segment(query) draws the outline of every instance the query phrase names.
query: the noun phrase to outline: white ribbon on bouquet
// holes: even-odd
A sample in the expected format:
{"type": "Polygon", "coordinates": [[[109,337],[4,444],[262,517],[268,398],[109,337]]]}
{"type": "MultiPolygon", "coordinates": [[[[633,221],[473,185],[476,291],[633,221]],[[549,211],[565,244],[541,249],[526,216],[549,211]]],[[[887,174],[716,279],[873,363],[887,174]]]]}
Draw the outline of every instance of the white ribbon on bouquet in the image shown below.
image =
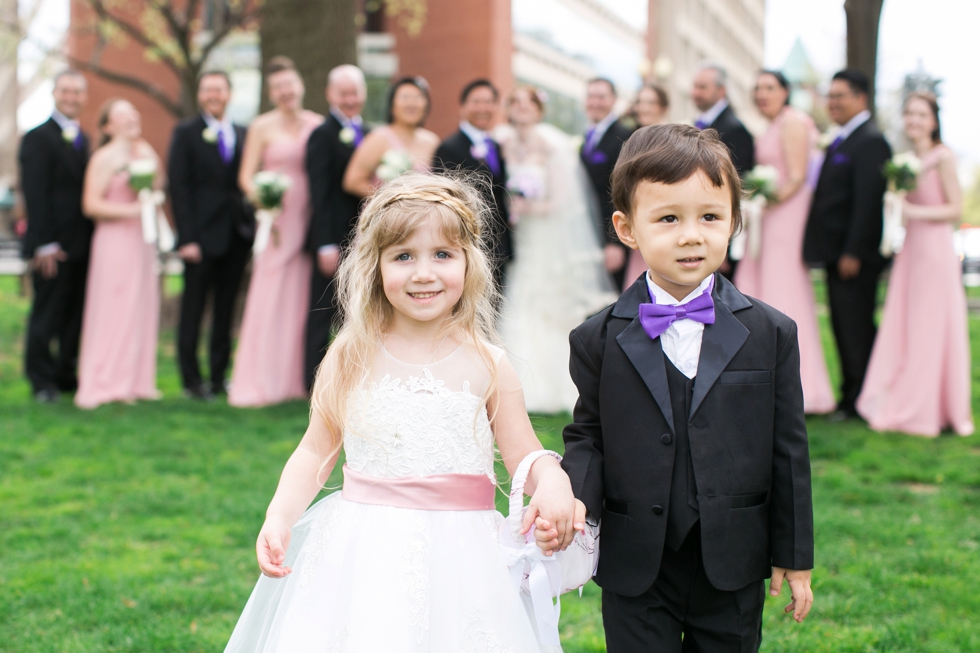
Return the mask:
{"type": "Polygon", "coordinates": [[[267,209],[261,208],[256,210],[255,214],[256,220],[256,232],[253,244],[253,254],[257,255],[264,251],[268,245],[275,220],[278,216],[281,209],[267,209]]]}
{"type": "Polygon", "coordinates": [[[906,236],[906,228],[904,224],[903,207],[906,191],[893,191],[889,190],[885,192],[884,201],[882,237],[879,250],[882,255],[887,258],[902,252],[906,236]]]}
{"type": "Polygon", "coordinates": [[[747,257],[757,260],[761,249],[762,221],[763,213],[768,203],[760,194],[755,197],[741,202],[742,228],[739,234],[732,240],[730,258],[737,261],[747,257]]]}
{"type": "Polygon", "coordinates": [[[169,251],[173,249],[175,242],[174,234],[160,208],[166,199],[163,191],[145,188],[139,191],[138,197],[141,207],[141,223],[144,242],[148,244],[157,244],[161,251],[169,251]]]}

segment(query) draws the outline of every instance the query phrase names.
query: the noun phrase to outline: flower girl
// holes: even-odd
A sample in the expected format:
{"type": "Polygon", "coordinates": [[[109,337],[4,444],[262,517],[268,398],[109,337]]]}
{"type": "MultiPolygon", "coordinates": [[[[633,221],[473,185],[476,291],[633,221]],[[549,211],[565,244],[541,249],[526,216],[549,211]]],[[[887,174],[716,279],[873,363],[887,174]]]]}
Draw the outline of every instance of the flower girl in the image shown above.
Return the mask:
{"type": "MultiPolygon", "coordinates": [[[[543,651],[497,545],[502,516],[495,511],[494,444],[511,475],[525,456],[541,450],[526,413],[520,383],[502,350],[494,345],[495,300],[490,265],[480,243],[485,208],[477,191],[454,179],[407,173],[378,190],[361,215],[352,249],[338,270],[338,290],[345,321],[319,369],[313,393],[310,426],[287,463],[258,538],[257,555],[262,573],[225,651],[230,652],[386,652],[543,651]],[[303,513],[331,472],[342,446],[346,454],[343,488],[303,513]]],[[[526,532],[537,516],[553,525],[557,547],[567,546],[584,519],[584,508],[578,514],[568,479],[553,456],[536,456],[526,486],[532,498],[523,523],[526,532]]]]}

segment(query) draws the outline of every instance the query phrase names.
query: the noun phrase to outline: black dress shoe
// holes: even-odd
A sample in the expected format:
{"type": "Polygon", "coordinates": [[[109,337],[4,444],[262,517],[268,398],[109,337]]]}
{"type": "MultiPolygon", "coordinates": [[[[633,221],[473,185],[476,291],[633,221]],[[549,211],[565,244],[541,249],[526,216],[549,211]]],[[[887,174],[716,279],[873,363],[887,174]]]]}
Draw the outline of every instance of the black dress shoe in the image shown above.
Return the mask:
{"type": "Polygon", "coordinates": [[[848,420],[857,418],[858,414],[853,410],[839,409],[827,416],[827,421],[830,423],[840,423],[848,420]]]}
{"type": "Polygon", "coordinates": [[[51,404],[58,403],[60,399],[60,392],[54,388],[45,388],[35,393],[34,398],[37,403],[46,404],[51,404]]]}
{"type": "Polygon", "coordinates": [[[227,381],[221,381],[212,383],[211,391],[214,396],[222,395],[226,395],[228,390],[228,385],[227,381]]]}
{"type": "Polygon", "coordinates": [[[208,388],[202,385],[191,388],[186,388],[184,391],[184,396],[189,399],[208,402],[213,400],[214,397],[208,388]]]}

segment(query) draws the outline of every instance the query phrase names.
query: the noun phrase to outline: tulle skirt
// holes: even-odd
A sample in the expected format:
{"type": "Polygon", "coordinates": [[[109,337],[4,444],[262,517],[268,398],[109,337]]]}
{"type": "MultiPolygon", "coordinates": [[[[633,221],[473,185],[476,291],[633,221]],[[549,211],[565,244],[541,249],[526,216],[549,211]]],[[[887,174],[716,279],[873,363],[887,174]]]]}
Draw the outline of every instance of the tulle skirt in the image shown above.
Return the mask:
{"type": "Polygon", "coordinates": [[[225,653],[379,653],[457,653],[469,651],[511,651],[517,653],[542,651],[520,596],[499,553],[498,536],[503,517],[495,511],[425,511],[349,502],[338,491],[312,506],[293,528],[286,563],[294,571],[284,579],[260,577],[228,644],[225,653]]]}

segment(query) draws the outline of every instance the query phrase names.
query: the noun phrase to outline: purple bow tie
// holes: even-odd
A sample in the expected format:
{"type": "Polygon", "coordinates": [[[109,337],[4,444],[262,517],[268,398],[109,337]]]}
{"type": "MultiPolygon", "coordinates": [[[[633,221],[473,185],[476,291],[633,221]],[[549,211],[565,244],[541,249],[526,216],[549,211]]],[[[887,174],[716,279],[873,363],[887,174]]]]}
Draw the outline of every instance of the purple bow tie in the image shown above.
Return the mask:
{"type": "Polygon", "coordinates": [[[715,320],[715,313],[713,300],[709,289],[685,304],[675,306],[652,303],[640,303],[639,308],[639,318],[642,326],[651,339],[655,339],[664,333],[674,321],[685,319],[690,319],[705,324],[713,324],[715,320]]]}

